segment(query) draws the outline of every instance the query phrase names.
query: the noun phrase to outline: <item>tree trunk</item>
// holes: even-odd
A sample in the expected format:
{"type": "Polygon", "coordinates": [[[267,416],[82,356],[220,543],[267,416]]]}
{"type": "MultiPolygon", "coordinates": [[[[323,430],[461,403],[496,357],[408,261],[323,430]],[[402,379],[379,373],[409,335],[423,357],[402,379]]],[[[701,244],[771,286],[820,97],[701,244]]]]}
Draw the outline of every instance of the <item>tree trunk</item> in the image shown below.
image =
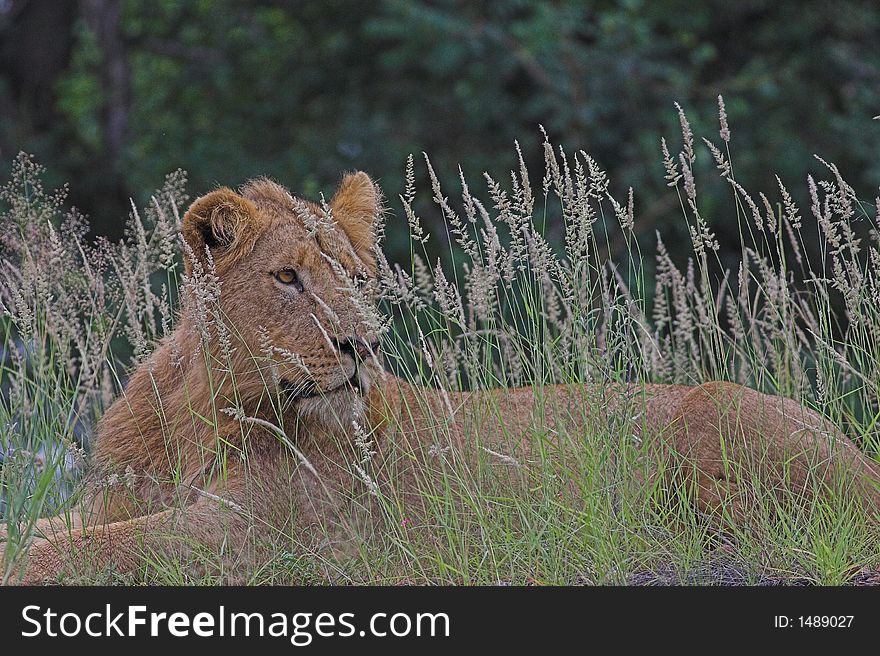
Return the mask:
{"type": "Polygon", "coordinates": [[[130,72],[125,39],[122,30],[123,0],[83,0],[83,18],[94,33],[101,50],[101,60],[99,74],[103,96],[101,124],[104,161],[113,179],[113,185],[124,201],[126,195],[124,181],[122,176],[124,151],[127,142],[129,110],[131,101],[130,72]]]}

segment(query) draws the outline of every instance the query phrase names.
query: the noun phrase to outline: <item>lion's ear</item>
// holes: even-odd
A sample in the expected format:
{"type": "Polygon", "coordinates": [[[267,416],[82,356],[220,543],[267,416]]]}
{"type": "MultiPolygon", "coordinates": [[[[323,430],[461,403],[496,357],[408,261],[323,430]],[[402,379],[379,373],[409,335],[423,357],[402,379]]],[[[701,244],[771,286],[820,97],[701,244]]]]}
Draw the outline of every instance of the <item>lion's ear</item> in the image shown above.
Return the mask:
{"type": "MultiPolygon", "coordinates": [[[[241,255],[251,251],[259,234],[259,213],[253,202],[237,194],[228,188],[222,187],[196,200],[185,214],[182,225],[182,233],[185,240],[192,250],[195,257],[204,262],[207,246],[219,269],[222,262],[232,261],[241,255]]],[[[186,274],[190,275],[192,264],[189,258],[185,258],[186,274]]]]}
{"type": "Polygon", "coordinates": [[[376,229],[381,212],[382,198],[381,191],[365,172],[357,172],[346,175],[342,180],[330,204],[333,217],[349,239],[358,257],[372,269],[375,265],[376,229]]]}

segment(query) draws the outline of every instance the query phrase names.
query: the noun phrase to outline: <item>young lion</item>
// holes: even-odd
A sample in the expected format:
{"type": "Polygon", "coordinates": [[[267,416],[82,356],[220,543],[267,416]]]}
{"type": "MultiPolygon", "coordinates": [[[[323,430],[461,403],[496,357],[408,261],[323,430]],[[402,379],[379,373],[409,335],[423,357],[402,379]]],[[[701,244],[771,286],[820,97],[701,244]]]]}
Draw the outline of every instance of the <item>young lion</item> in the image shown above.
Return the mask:
{"type": "Polygon", "coordinates": [[[825,484],[844,489],[873,516],[880,507],[880,467],[818,415],[787,399],[765,395],[735,384],[713,382],[695,387],[673,385],[621,386],[600,390],[571,386],[448,393],[415,387],[382,371],[377,334],[365,308],[376,269],[376,224],[380,211],[380,192],[365,173],[346,175],[326,211],[321,206],[292,197],[286,189],[264,178],[250,182],[237,193],[224,187],[197,199],[185,214],[182,230],[189,251],[186,266],[190,289],[177,328],[133,374],[123,394],[108,410],[97,429],[90,500],[73,525],[57,518],[41,519],[25,562],[8,582],[32,583],[103,570],[137,573],[145,568],[144,554],[197,560],[201,549],[222,561],[232,577],[241,564],[266,555],[278,541],[325,538],[342,546],[359,521],[370,521],[370,486],[386,486],[413,497],[419,466],[439,432],[449,437],[448,447],[472,453],[475,434],[485,451],[528,458],[530,445],[511,440],[538,424],[550,428],[588,415],[599,419],[628,410],[642,436],[656,436],[657,458],[668,456],[667,486],[692,480],[698,509],[710,514],[723,506],[744,517],[741,471],[758,471],[769,487],[809,496],[825,484]],[[379,479],[349,475],[367,434],[380,463],[389,463],[379,479]],[[388,453],[403,444],[417,457],[394,460],[388,453]]]}

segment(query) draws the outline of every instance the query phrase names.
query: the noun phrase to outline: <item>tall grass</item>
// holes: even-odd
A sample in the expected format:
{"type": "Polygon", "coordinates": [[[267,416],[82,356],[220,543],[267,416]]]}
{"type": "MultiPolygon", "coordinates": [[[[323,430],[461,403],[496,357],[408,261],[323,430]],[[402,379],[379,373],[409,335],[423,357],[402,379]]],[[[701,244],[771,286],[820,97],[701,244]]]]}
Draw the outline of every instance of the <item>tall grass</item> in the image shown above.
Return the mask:
{"type": "MultiPolygon", "coordinates": [[[[816,158],[822,176],[805,180],[811,207],[799,209],[782,180],[765,192],[747,190],[736,180],[726,111],[719,96],[719,136],[698,141],[680,107],[680,152],[664,139],[660,145],[662,169],[690,238],[690,257],[677,263],[658,234],[655,249],[640,244],[638,194],[631,189],[618,197],[600,165],[583,150],[571,154],[543,140],[544,176],[533,181],[520,151],[508,181],[485,176],[485,192],[477,195],[460,175],[460,198],[448,199],[426,155],[423,167],[446,234],[427,233],[418,214],[415,159],[407,160],[405,190],[390,221],[410,229],[410,258],[404,267],[379,255],[379,290],[386,366],[399,376],[448,396],[463,390],[530,385],[540,407],[551,384],[588,384],[597,406],[615,383],[732,381],[793,398],[829,417],[871,456],[878,452],[880,364],[880,200],[863,204],[835,166],[816,158]],[[707,158],[729,190],[717,216],[704,215],[696,172],[698,158],[707,158]],[[741,256],[735,267],[724,266],[713,224],[736,222],[741,256]],[[442,261],[429,259],[428,239],[443,242],[449,254],[442,261]],[[615,244],[624,244],[624,256],[608,262],[615,244]],[[547,237],[559,225],[560,244],[547,237]]],[[[270,563],[249,573],[249,581],[500,583],[618,583],[648,580],[754,583],[774,576],[843,583],[862,567],[877,567],[877,531],[838,498],[796,511],[780,510],[769,494],[747,527],[724,528],[694,511],[688,489],[663,490],[645,484],[643,449],[633,431],[634,416],[611,421],[584,408],[569,409],[566,433],[545,441],[538,421],[532,435],[508,435],[538,445],[529,464],[484,441],[479,421],[470,428],[481,455],[475,468],[461,465],[447,447],[440,420],[431,442],[438,474],[420,490],[425,515],[416,531],[406,496],[372,488],[384,520],[383,530],[343,561],[291,540],[270,563]]],[[[8,521],[7,563],[26,545],[35,519],[73,508],[92,426],[123,385],[126,369],[143,361],[157,340],[173,328],[180,277],[177,236],[186,178],[174,173],[141,213],[133,207],[122,242],[88,242],[84,217],[63,210],[64,193],[43,190],[40,167],[22,154],[0,196],[5,204],[0,235],[0,302],[4,311],[0,406],[3,518],[8,521]]],[[[351,464],[352,479],[379,479],[367,433],[354,425],[361,460],[351,464]]],[[[161,582],[215,582],[208,574],[202,580],[151,553],[152,579],[161,582]]]]}

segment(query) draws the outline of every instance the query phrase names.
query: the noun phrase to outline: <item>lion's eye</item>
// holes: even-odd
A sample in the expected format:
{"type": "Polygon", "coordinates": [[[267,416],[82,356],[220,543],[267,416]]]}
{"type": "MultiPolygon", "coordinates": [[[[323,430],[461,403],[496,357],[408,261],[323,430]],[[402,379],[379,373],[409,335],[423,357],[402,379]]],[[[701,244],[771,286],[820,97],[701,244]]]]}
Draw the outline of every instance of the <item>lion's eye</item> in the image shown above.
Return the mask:
{"type": "Polygon", "coordinates": [[[303,291],[303,286],[296,272],[291,269],[283,269],[273,274],[277,281],[285,285],[294,285],[299,291],[303,291]]]}

